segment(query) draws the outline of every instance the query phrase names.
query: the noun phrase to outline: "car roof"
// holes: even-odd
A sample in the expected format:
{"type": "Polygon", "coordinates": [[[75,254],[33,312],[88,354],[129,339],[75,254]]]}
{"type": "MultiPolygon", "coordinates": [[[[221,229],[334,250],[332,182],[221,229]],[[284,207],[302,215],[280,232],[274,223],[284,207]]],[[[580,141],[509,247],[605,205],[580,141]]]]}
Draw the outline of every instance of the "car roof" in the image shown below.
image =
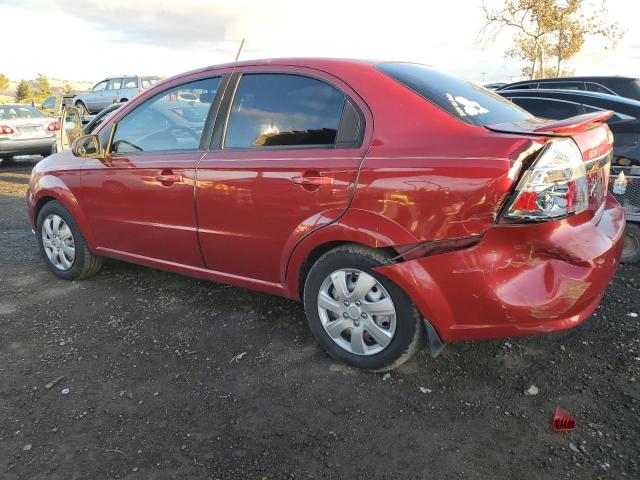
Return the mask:
{"type": "Polygon", "coordinates": [[[565,77],[549,78],[541,79],[523,80],[510,83],[507,85],[514,85],[528,83],[545,83],[549,82],[572,81],[582,81],[605,80],[636,80],[636,77],[620,76],[585,76],[565,77]]]}
{"type": "Polygon", "coordinates": [[[521,90],[504,90],[499,92],[500,95],[507,96],[514,94],[520,97],[525,96],[538,97],[542,97],[545,95],[552,95],[556,97],[563,97],[581,98],[583,101],[590,98],[595,98],[600,100],[626,104],[630,106],[640,107],[640,101],[625,97],[603,93],[577,90],[555,89],[523,89],[521,90]]]}

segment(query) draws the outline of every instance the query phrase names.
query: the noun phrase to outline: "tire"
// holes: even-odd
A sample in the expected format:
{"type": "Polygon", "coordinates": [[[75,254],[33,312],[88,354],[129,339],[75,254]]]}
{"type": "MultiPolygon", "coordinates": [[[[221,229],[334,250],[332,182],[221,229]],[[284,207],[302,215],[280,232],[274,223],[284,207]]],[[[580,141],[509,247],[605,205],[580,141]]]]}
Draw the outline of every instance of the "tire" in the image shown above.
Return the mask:
{"type": "Polygon", "coordinates": [[[403,290],[389,279],[372,270],[385,263],[389,256],[380,251],[353,244],[346,244],[327,252],[314,263],[307,276],[304,287],[304,306],[310,329],[317,340],[332,357],[356,368],[376,372],[394,369],[410,359],[425,342],[426,334],[422,318],[415,306],[403,290]],[[395,314],[380,316],[373,313],[371,306],[389,304],[385,299],[389,299],[395,314]],[[336,282],[341,283],[340,278],[346,278],[350,297],[337,293],[336,282]],[[364,285],[376,284],[370,288],[364,286],[359,290],[368,292],[365,297],[356,295],[356,287],[361,279],[365,281],[364,285]],[[329,302],[336,311],[319,306],[319,294],[326,300],[330,295],[329,302]],[[355,331],[362,332],[363,342],[357,341],[354,349],[353,335],[355,331]],[[378,333],[373,336],[368,333],[367,325],[378,333]],[[338,335],[334,334],[343,329],[343,325],[351,326],[338,335]],[[325,325],[330,325],[334,335],[330,335],[325,325]],[[374,293],[379,300],[368,301],[374,293]],[[383,338],[380,344],[374,337],[383,338]],[[350,289],[348,281],[355,282],[350,289]],[[380,335],[382,329],[387,335],[380,335]]]}
{"type": "MultiPolygon", "coordinates": [[[[96,255],[90,250],[73,217],[66,208],[56,201],[50,201],[43,206],[38,215],[36,225],[36,235],[40,252],[49,269],[59,278],[67,280],[80,280],[96,274],[102,266],[102,257],[96,255]],[[56,265],[49,256],[45,244],[45,236],[52,237],[47,232],[45,221],[54,220],[56,216],[62,220],[59,225],[66,224],[71,233],[71,241],[67,247],[72,245],[75,253],[72,259],[65,252],[65,261],[71,264],[65,269],[66,265],[56,265]],[[46,233],[43,237],[43,229],[46,233]]],[[[62,262],[59,256],[54,260],[62,262]]],[[[60,232],[68,232],[61,227],[60,232]]],[[[60,239],[54,240],[60,245],[60,239]]],[[[50,229],[53,225],[48,224],[50,229]]]]}
{"type": "Polygon", "coordinates": [[[621,258],[621,263],[634,263],[640,261],[640,225],[635,223],[627,222],[626,226],[624,246],[621,258]]]}
{"type": "Polygon", "coordinates": [[[75,107],[78,109],[79,113],[81,116],[85,115],[89,115],[90,112],[88,110],[84,103],[80,101],[79,101],[75,103],[75,107]]]}

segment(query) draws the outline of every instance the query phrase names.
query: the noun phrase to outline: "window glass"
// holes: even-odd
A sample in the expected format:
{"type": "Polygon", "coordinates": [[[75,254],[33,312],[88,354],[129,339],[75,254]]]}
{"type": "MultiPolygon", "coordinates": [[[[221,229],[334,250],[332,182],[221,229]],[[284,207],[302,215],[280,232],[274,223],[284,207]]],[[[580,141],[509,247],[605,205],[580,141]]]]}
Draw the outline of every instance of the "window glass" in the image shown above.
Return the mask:
{"type": "Polygon", "coordinates": [[[141,79],[142,83],[142,88],[146,89],[155,84],[160,79],[157,77],[145,77],[141,79]]]}
{"type": "Polygon", "coordinates": [[[196,81],[171,88],[153,97],[126,115],[117,125],[111,148],[112,153],[129,154],[129,153],[171,150],[198,150],[205,122],[220,81],[220,77],[196,81]]]}
{"type": "Polygon", "coordinates": [[[587,89],[590,91],[601,93],[610,94],[616,94],[609,89],[601,85],[596,83],[588,82],[587,84],[586,82],[587,89]]]}
{"type": "Polygon", "coordinates": [[[581,105],[576,103],[546,99],[536,99],[513,97],[512,101],[537,117],[547,119],[563,119],[582,114],[584,113],[581,105]]]}
{"type": "Polygon", "coordinates": [[[381,63],[377,68],[427,100],[460,120],[472,125],[482,126],[492,124],[518,121],[529,118],[530,115],[499,95],[482,87],[434,69],[425,65],[409,63],[381,63]]]}
{"type": "Polygon", "coordinates": [[[121,88],[122,82],[122,78],[118,78],[116,79],[111,79],[109,82],[107,89],[112,90],[117,90],[121,88]]]}
{"type": "Polygon", "coordinates": [[[45,115],[41,112],[29,105],[0,105],[0,120],[16,119],[21,118],[32,118],[45,117],[45,115]]]}
{"type": "Polygon", "coordinates": [[[50,96],[52,97],[48,97],[42,104],[42,108],[47,109],[53,109],[55,106],[56,97],[54,96],[50,96]]]}
{"type": "Polygon", "coordinates": [[[575,90],[584,90],[584,82],[572,81],[566,82],[545,82],[540,84],[540,88],[547,89],[552,89],[575,90]]]}
{"type": "Polygon", "coordinates": [[[92,91],[98,91],[105,90],[109,81],[105,80],[97,84],[93,87],[92,91]]]}
{"type": "Polygon", "coordinates": [[[299,75],[281,74],[247,74],[242,76],[233,101],[226,133],[224,146],[228,148],[248,148],[280,146],[334,145],[346,96],[333,87],[319,80],[299,75]]]}
{"type": "Polygon", "coordinates": [[[133,77],[123,78],[123,83],[122,88],[127,89],[132,88],[136,88],[138,87],[138,83],[137,78],[133,77]]]}
{"type": "Polygon", "coordinates": [[[501,90],[513,90],[532,89],[537,89],[539,84],[535,83],[526,83],[524,84],[519,84],[502,88],[501,90]]]}

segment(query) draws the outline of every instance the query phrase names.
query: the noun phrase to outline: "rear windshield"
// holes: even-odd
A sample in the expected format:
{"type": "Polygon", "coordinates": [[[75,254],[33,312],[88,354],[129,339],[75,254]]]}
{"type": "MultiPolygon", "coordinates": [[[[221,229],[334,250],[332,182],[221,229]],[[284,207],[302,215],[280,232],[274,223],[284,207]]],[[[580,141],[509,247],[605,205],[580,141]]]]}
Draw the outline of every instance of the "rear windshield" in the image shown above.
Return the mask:
{"type": "Polygon", "coordinates": [[[425,65],[409,63],[385,63],[377,65],[378,69],[421,96],[457,118],[469,124],[478,126],[519,121],[524,119],[533,118],[530,114],[502,97],[484,88],[450,75],[440,72],[425,65]]]}
{"type": "Polygon", "coordinates": [[[0,119],[5,120],[11,119],[28,118],[36,118],[42,117],[46,116],[32,106],[26,105],[0,105],[0,119]]]}

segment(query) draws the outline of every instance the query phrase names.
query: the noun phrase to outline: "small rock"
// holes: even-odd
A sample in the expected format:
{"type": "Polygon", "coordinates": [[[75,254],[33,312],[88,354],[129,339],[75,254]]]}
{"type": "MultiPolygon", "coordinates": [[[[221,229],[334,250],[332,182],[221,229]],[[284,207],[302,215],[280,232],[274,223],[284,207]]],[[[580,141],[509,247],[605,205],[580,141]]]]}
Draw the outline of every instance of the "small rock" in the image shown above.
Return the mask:
{"type": "Polygon", "coordinates": [[[391,374],[389,373],[387,373],[383,375],[382,380],[384,381],[388,380],[391,376],[391,374]]]}
{"type": "Polygon", "coordinates": [[[638,317],[638,313],[634,312],[630,312],[626,315],[633,318],[634,318],[638,317]]]}
{"type": "Polygon", "coordinates": [[[62,389],[60,393],[63,395],[68,395],[70,393],[70,389],[69,388],[66,388],[62,389]]]}
{"type": "Polygon", "coordinates": [[[534,396],[538,394],[539,392],[538,386],[532,385],[523,393],[528,396],[534,396]]]}
{"type": "Polygon", "coordinates": [[[576,453],[580,454],[581,453],[579,449],[572,443],[570,443],[569,446],[570,449],[576,453]]]}
{"type": "Polygon", "coordinates": [[[32,449],[32,445],[30,444],[26,444],[23,448],[24,451],[30,451],[32,449]]]}
{"type": "Polygon", "coordinates": [[[132,470],[133,472],[137,472],[138,471],[138,467],[134,467],[132,470]]]}
{"type": "Polygon", "coordinates": [[[419,389],[422,393],[431,393],[432,391],[433,390],[420,386],[419,389]]]}

